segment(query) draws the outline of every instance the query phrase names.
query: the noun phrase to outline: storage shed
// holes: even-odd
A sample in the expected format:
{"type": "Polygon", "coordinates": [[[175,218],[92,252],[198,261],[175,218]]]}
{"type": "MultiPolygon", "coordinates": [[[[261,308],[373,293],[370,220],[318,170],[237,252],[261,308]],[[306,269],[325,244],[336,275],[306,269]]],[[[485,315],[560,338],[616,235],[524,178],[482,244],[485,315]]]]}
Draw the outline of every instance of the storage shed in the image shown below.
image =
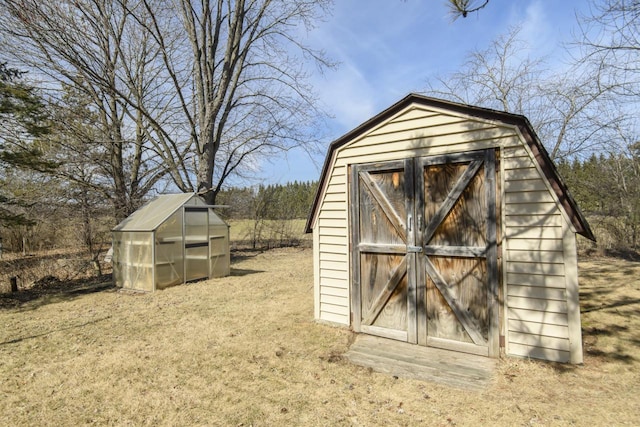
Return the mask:
{"type": "Polygon", "coordinates": [[[593,234],[526,117],[412,94],[330,144],[316,196],[307,224],[307,232],[313,232],[315,316],[319,320],[352,327],[354,331],[426,346],[497,357],[501,354],[575,363],[583,361],[578,286],[576,232],[594,241],[593,234]]]}
{"type": "Polygon", "coordinates": [[[123,221],[112,230],[113,242],[113,277],[116,286],[132,290],[151,291],[200,279],[226,276],[230,273],[229,226],[215,213],[212,206],[207,204],[198,196],[192,193],[161,195],[147,203],[123,221]]]}

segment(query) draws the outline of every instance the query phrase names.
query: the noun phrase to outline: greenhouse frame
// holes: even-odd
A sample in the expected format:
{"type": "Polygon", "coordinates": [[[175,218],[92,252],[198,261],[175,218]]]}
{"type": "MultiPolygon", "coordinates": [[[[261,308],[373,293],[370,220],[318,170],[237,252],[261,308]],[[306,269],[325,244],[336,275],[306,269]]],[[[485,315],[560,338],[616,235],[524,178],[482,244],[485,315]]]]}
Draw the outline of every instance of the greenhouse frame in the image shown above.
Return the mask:
{"type": "Polygon", "coordinates": [[[230,272],[229,227],[214,211],[215,206],[207,204],[195,193],[161,195],[147,203],[123,221],[112,230],[113,254],[113,279],[116,286],[126,289],[150,292],[196,280],[228,276],[230,272]]]}

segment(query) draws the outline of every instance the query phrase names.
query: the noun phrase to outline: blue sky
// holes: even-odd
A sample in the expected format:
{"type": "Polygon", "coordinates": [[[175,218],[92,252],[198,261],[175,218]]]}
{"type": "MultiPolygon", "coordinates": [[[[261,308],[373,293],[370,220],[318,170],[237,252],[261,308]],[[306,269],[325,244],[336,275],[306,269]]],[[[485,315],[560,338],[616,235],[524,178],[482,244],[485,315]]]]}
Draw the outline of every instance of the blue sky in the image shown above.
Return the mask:
{"type": "MultiPolygon", "coordinates": [[[[340,63],[337,69],[315,74],[312,81],[324,107],[333,116],[327,124],[326,139],[323,144],[325,151],[329,143],[396,102],[410,92],[424,92],[428,80],[455,72],[470,51],[486,49],[497,36],[506,33],[511,26],[522,26],[521,38],[529,44],[532,57],[546,56],[549,67],[562,67],[567,59],[562,44],[570,41],[572,33],[577,30],[575,12],[588,12],[588,0],[491,0],[487,7],[475,14],[452,21],[444,0],[335,0],[333,14],[308,35],[308,43],[315,48],[323,49],[330,58],[340,63]]],[[[266,183],[318,180],[325,152],[312,158],[300,150],[293,150],[285,157],[265,166],[263,176],[266,183]]]]}

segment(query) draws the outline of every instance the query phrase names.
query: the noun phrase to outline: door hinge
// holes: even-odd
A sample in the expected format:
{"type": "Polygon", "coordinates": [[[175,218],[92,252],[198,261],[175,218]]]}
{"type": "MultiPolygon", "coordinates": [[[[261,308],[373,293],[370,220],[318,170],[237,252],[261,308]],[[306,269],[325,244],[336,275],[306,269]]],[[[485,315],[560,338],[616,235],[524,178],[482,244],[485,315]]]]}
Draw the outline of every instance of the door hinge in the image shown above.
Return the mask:
{"type": "Polygon", "coordinates": [[[420,246],[416,246],[408,245],[407,248],[407,253],[421,253],[423,252],[423,248],[420,246]]]}

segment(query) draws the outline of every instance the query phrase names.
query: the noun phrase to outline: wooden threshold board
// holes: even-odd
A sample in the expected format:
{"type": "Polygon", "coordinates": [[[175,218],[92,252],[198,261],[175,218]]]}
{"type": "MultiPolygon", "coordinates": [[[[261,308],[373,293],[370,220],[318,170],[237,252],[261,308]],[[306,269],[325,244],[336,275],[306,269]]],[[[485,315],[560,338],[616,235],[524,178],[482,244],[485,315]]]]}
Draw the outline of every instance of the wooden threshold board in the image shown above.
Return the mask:
{"type": "Polygon", "coordinates": [[[420,346],[384,338],[363,334],[359,334],[345,355],[354,364],[371,368],[375,371],[400,377],[438,383],[466,390],[484,390],[490,385],[496,366],[497,361],[486,357],[440,349],[420,346]]]}

